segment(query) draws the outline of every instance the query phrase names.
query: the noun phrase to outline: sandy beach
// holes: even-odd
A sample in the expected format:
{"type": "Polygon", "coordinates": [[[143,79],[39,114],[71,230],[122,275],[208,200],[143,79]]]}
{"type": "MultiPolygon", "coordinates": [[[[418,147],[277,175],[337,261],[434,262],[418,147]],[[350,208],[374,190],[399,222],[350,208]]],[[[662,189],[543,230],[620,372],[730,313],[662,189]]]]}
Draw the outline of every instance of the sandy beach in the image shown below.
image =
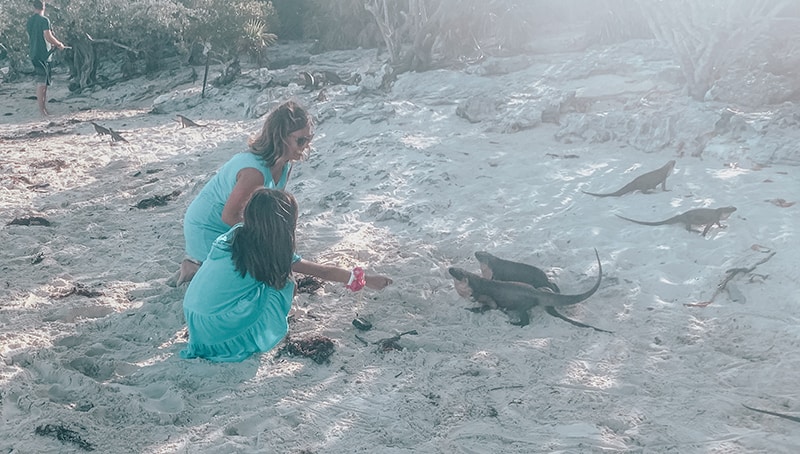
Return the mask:
{"type": "Polygon", "coordinates": [[[389,92],[373,86],[384,68],[374,49],[314,55],[309,66],[276,71],[248,68],[235,84],[200,95],[200,82],[169,87],[175,75],[127,81],[110,89],[70,95],[65,73],[58,73],[50,91],[52,119],[37,119],[32,81],[0,84],[0,268],[0,453],[106,452],[111,453],[601,453],[796,453],[800,447],[798,422],[744,408],[751,407],[800,418],[800,313],[798,253],[800,130],[796,104],[751,108],[722,101],[692,102],[672,76],[675,66],[662,58],[647,59],[651,44],[641,43],[580,52],[485,60],[462,68],[400,74],[389,92]],[[185,287],[169,286],[183,256],[182,218],[187,206],[208,178],[262,126],[264,112],[290,98],[310,108],[317,121],[311,156],[296,166],[287,188],[299,200],[298,254],[317,261],[364,268],[390,276],[395,283],[383,290],[353,293],[334,283],[295,297],[288,339],[329,337],[336,347],[327,364],[271,351],[231,365],[178,358],[187,338],[181,303],[185,287]],[[529,326],[519,327],[503,311],[470,312],[478,304],[459,297],[447,270],[451,265],[479,273],[476,250],[543,268],[564,293],[579,293],[593,286],[598,272],[594,248],[604,268],[599,291],[583,303],[559,309],[562,314],[612,333],[576,327],[533,307],[529,326]],[[680,225],[644,226],[614,216],[657,222],[693,208],[737,207],[735,213],[703,236],[680,225]],[[326,99],[296,83],[274,86],[267,81],[311,68],[362,74],[360,84],[326,86],[326,99]],[[663,190],[597,199],[580,191],[609,193],[671,160],[677,163],[663,190]],[[115,129],[127,140],[114,142],[95,133],[90,121],[115,129]],[[401,349],[383,350],[377,342],[413,330],[396,340],[401,349]],[[174,115],[183,114],[205,127],[181,128],[174,115]],[[350,322],[359,316],[374,326],[362,332],[350,322]]]}

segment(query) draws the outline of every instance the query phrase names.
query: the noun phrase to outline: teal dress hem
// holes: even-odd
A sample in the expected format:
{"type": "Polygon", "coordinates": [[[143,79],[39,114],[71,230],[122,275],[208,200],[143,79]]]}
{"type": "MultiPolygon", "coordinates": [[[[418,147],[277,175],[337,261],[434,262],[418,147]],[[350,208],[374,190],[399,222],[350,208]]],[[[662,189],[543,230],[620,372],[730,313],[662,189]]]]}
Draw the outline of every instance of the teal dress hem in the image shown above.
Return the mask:
{"type": "Polygon", "coordinates": [[[202,358],[215,362],[240,362],[254,354],[271,350],[284,338],[288,331],[288,317],[296,284],[290,278],[282,289],[276,289],[252,277],[249,273],[243,276],[235,269],[231,256],[231,241],[241,224],[237,224],[214,242],[206,260],[190,283],[184,298],[183,309],[189,333],[189,340],[185,349],[180,352],[180,357],[185,359],[202,358]]]}

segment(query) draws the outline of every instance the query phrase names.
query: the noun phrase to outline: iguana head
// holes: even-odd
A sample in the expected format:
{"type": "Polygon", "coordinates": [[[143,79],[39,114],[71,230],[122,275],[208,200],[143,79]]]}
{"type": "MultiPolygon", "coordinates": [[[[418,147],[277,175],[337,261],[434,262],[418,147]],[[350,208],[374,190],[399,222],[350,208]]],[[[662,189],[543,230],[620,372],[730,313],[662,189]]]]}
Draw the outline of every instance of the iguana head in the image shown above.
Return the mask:
{"type": "Polygon", "coordinates": [[[728,218],[731,214],[737,210],[737,208],[732,206],[727,206],[729,207],[724,207],[719,209],[720,215],[720,219],[723,220],[728,218]]]}
{"type": "Polygon", "coordinates": [[[447,270],[454,279],[454,287],[457,293],[462,297],[466,299],[472,299],[472,290],[469,284],[469,278],[472,274],[463,269],[455,267],[451,267],[447,270]]]}

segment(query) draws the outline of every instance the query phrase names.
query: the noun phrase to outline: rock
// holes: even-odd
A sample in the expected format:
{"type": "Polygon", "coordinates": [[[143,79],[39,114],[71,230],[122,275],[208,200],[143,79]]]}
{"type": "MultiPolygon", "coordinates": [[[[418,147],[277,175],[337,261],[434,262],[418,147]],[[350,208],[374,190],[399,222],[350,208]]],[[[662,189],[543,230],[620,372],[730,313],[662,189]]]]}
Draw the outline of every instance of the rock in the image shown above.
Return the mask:
{"type": "Polygon", "coordinates": [[[482,121],[496,118],[498,115],[498,108],[503,101],[482,95],[477,95],[467,99],[458,105],[456,109],[456,115],[467,120],[472,123],[478,123],[482,121]]]}
{"type": "Polygon", "coordinates": [[[303,92],[303,88],[294,83],[290,83],[287,87],[280,86],[272,87],[262,91],[255,99],[249,98],[244,113],[247,118],[259,118],[269,112],[278,105],[282,103],[286,100],[303,92]]]}
{"type": "MultiPolygon", "coordinates": [[[[158,96],[154,99],[151,113],[166,114],[171,113],[184,112],[199,105],[203,102],[202,93],[202,87],[192,87],[187,89],[175,91],[158,96]]],[[[207,85],[206,90],[206,97],[213,96],[218,90],[207,85]]]]}

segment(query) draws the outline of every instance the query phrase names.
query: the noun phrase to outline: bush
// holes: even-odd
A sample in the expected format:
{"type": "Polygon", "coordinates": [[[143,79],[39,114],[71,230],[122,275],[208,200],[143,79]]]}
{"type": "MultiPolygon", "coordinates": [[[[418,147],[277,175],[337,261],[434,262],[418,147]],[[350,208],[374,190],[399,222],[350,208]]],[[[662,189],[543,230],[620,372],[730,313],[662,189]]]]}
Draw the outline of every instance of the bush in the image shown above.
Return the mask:
{"type": "Polygon", "coordinates": [[[319,44],[318,50],[347,49],[360,47],[365,48],[372,48],[377,47],[383,42],[375,20],[364,7],[364,0],[274,0],[274,5],[280,23],[277,28],[279,37],[287,39],[296,39],[317,40],[319,44]]]}
{"type": "Polygon", "coordinates": [[[735,65],[749,66],[748,58],[755,55],[759,60],[765,51],[767,33],[778,23],[779,17],[788,13],[793,2],[769,0],[730,0],[725,2],[677,0],[669,2],[643,2],[641,6],[650,28],[658,41],[672,50],[686,80],[689,95],[696,100],[703,100],[709,89],[735,65]]]}
{"type": "MultiPolygon", "coordinates": [[[[275,13],[271,2],[266,0],[55,0],[47,3],[46,14],[50,19],[54,34],[67,45],[86,40],[87,35],[96,41],[112,44],[130,51],[139,58],[152,61],[187,52],[194,42],[208,43],[217,54],[230,57],[242,50],[249,53],[258,52],[261,47],[271,44],[274,37],[265,31],[274,19],[275,13]]],[[[7,49],[12,68],[20,68],[28,60],[28,39],[25,29],[26,20],[34,12],[30,0],[4,0],[4,6],[0,11],[0,45],[7,49]]],[[[109,47],[115,54],[120,54],[119,49],[109,47]]]]}
{"type": "MultiPolygon", "coordinates": [[[[247,0],[182,0],[185,5],[185,17],[179,19],[186,25],[181,36],[184,43],[202,42],[209,43],[215,52],[229,58],[234,58],[243,45],[250,51],[258,39],[252,36],[253,30],[260,30],[262,34],[266,35],[267,24],[271,23],[274,19],[275,11],[270,1],[247,0]]],[[[261,36],[267,46],[272,40],[266,36],[261,36]]]]}

